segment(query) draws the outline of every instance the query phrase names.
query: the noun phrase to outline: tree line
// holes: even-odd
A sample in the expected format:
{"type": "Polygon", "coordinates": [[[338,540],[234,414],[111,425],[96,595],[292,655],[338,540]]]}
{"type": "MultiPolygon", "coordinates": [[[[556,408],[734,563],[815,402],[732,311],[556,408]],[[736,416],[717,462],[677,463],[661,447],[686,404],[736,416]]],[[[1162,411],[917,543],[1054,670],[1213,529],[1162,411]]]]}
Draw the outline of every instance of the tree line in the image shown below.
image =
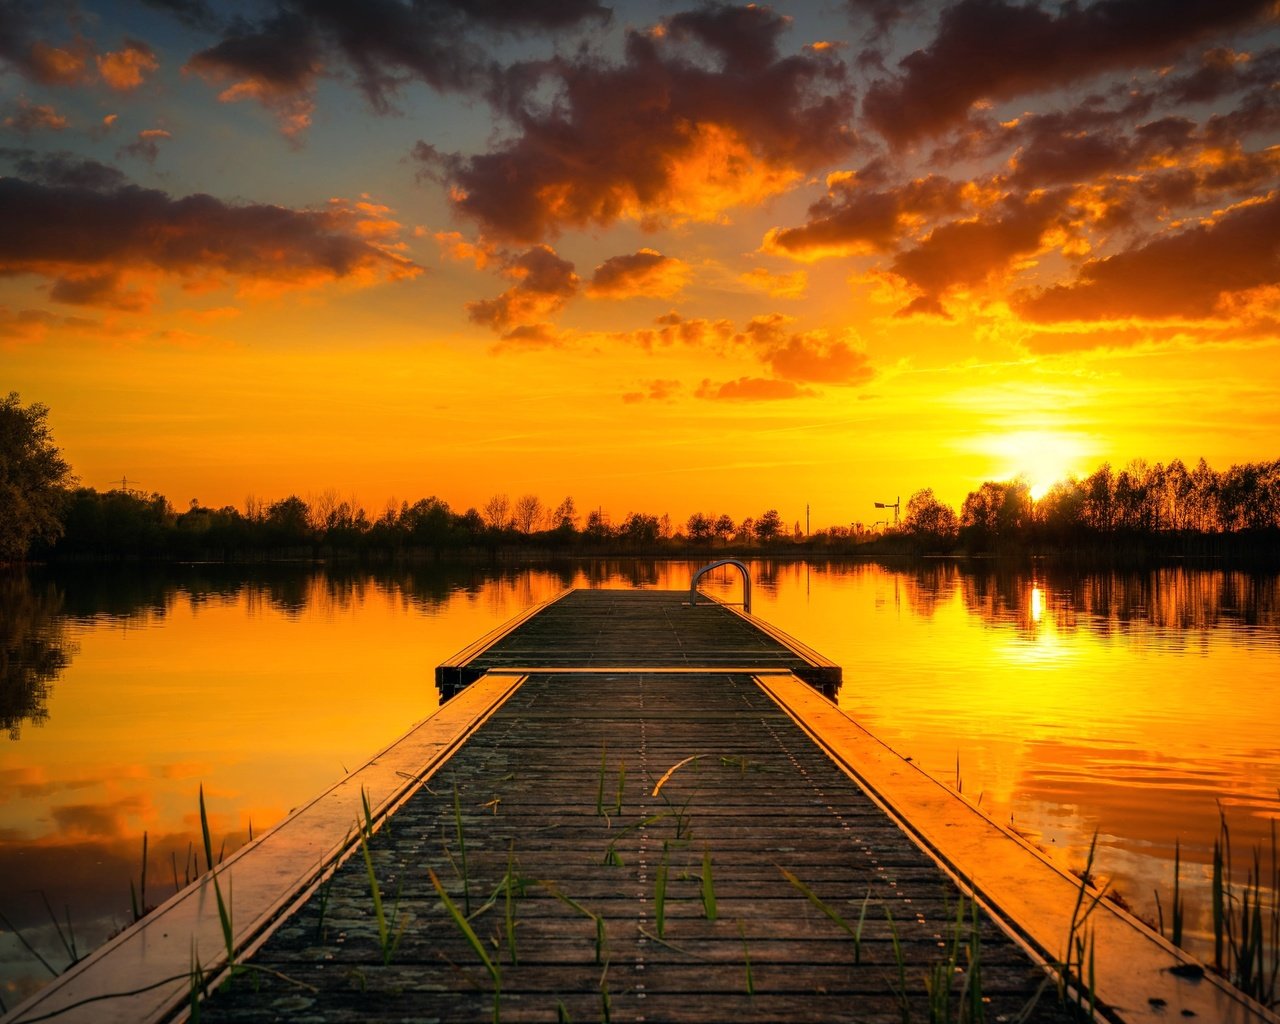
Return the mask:
{"type": "Polygon", "coordinates": [[[985,482],[966,496],[958,511],[924,488],[911,495],[901,524],[877,531],[857,522],[806,534],[798,521],[789,526],[775,507],[739,521],[722,512],[696,512],[677,524],[666,514],[631,512],[616,522],[601,506],[583,512],[571,496],[552,506],[535,494],[496,493],[481,507],[457,511],[439,496],[388,505],[376,516],[332,490],[307,499],[295,494],[272,502],[250,497],[242,511],[232,506],[207,507],[194,500],[180,512],[162,495],[123,487],[105,491],[78,486],[50,433],[44,405],[22,406],[16,392],[0,402],[0,561],[144,558],[225,561],[274,558],[459,556],[514,551],[529,554],[661,554],[694,551],[849,554],[1126,551],[1157,554],[1280,551],[1280,461],[1240,464],[1218,473],[1201,460],[1190,470],[1178,459],[1164,465],[1135,461],[1116,473],[1106,462],[1086,478],[1060,481],[1036,501],[1025,479],[985,482]]]}

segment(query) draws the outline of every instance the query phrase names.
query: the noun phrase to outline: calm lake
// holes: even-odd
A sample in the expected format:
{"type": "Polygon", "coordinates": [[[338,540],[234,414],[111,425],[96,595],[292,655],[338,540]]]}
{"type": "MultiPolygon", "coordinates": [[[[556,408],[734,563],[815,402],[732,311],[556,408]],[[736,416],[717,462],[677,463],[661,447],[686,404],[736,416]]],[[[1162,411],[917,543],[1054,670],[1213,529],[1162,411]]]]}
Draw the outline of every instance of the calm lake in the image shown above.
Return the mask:
{"type": "MultiPolygon", "coordinates": [[[[146,902],[157,905],[194,874],[193,850],[201,845],[197,789],[203,784],[215,844],[231,850],[361,764],[437,708],[434,665],[527,607],[570,586],[686,588],[697,563],[620,560],[513,569],[427,567],[380,572],[307,567],[235,568],[204,566],[66,574],[0,574],[0,912],[55,969],[68,963],[49,911],[82,955],[132,919],[130,884],[140,883],[144,832],[148,851],[146,902]]],[[[1180,841],[1190,920],[1204,932],[1208,866],[1222,808],[1240,871],[1255,844],[1268,853],[1280,808],[1280,575],[1207,569],[1090,573],[930,561],[890,568],[863,562],[752,562],[755,613],[845,667],[839,704],[884,742],[1070,867],[1079,867],[1097,831],[1096,875],[1110,880],[1137,913],[1154,921],[1157,887],[1169,912],[1175,841],[1180,841]]],[[[51,976],[8,925],[0,932],[0,995],[10,1008],[51,976]]],[[[707,581],[706,591],[738,601],[737,574],[707,581]]]]}

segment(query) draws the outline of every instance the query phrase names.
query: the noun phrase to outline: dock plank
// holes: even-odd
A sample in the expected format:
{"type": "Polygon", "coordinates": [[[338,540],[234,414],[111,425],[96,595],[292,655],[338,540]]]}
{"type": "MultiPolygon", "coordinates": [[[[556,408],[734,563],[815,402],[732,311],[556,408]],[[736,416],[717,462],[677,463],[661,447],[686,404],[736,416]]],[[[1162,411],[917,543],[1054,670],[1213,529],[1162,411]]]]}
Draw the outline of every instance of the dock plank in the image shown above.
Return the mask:
{"type": "MultiPolygon", "coordinates": [[[[464,898],[454,805],[456,785],[474,910],[500,887],[512,857],[528,891],[514,901],[517,964],[509,962],[502,900],[473,917],[477,933],[502,964],[502,1020],[554,1020],[560,1004],[577,1020],[600,1020],[606,990],[611,1020],[903,1020],[893,936],[904,954],[908,1004],[915,1017],[927,1019],[925,976],[944,960],[956,928],[957,895],[953,884],[776,706],[747,674],[532,674],[428,786],[417,792],[371,840],[371,861],[388,905],[396,891],[407,928],[389,964],[383,965],[365,863],[354,857],[335,874],[324,896],[315,896],[260,948],[251,962],[320,989],[315,994],[273,976],[235,978],[202,1006],[202,1021],[491,1019],[493,985],[475,953],[441,907],[426,870],[436,871],[460,906],[464,898]],[[861,950],[782,874],[789,870],[851,923],[868,900],[861,950]],[[707,919],[701,889],[703,856],[710,856],[717,916],[707,919]],[[597,961],[596,927],[591,920],[542,883],[604,920],[605,944],[597,961]],[[666,860],[663,941],[657,940],[657,877],[666,860]],[[672,773],[656,797],[652,790],[667,771],[687,757],[697,757],[672,773]],[[657,724],[645,716],[651,705],[675,712],[657,724]],[[625,763],[621,812],[616,812],[618,770],[625,763]],[[611,845],[621,863],[604,863],[611,845]]],[[[979,915],[983,986],[989,1021],[1021,1012],[1041,989],[1044,973],[984,915],[979,915]]],[[[1055,1022],[1076,1019],[1052,994],[1043,996],[1028,1019],[1055,1022]]],[[[958,998],[966,976],[963,952],[951,981],[958,998]]]]}

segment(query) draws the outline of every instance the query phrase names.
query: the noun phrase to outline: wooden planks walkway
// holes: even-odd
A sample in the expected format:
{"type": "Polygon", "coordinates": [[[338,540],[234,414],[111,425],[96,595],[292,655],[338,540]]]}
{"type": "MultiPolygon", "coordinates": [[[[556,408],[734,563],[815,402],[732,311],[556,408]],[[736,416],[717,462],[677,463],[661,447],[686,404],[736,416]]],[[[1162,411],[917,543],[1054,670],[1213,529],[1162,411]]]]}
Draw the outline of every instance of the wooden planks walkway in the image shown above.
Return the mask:
{"type": "MultiPolygon", "coordinates": [[[[371,842],[372,860],[388,913],[397,891],[404,938],[384,965],[364,859],[355,856],[257,952],[252,961],[317,991],[271,976],[237,977],[202,1007],[202,1021],[322,1020],[326,1021],[485,1020],[493,1014],[494,982],[432,888],[427,871],[435,871],[460,907],[470,889],[474,928],[501,971],[501,1020],[592,1021],[903,1021],[902,976],[912,1018],[928,1020],[926,978],[939,968],[956,1001],[971,979],[967,947],[950,963],[959,898],[952,884],[744,673],[544,673],[530,676],[434,779],[401,808],[371,842]],[[790,872],[851,924],[868,899],[861,949],[783,874],[790,872]],[[512,908],[515,942],[509,941],[505,899],[478,911],[507,877],[509,862],[525,885],[512,908]],[[709,859],[717,916],[710,920],[703,896],[704,859],[709,859]],[[465,842],[466,888],[460,875],[463,850],[454,813],[455,786],[465,842]],[[666,870],[663,935],[659,941],[657,888],[666,870]],[[895,929],[905,965],[900,976],[894,951],[895,929]],[[600,945],[590,912],[603,922],[600,945]],[[654,786],[678,764],[658,793],[654,786]]],[[[981,986],[987,1020],[1014,1019],[1040,992],[1044,974],[983,915],[979,918],[981,986]]],[[[1045,1022],[1075,1019],[1046,992],[1028,1019],[1045,1022]]],[[[957,930],[967,944],[968,918],[957,930]]]]}
{"type": "Polygon", "coordinates": [[[566,669],[649,668],[688,669],[788,670],[831,698],[841,684],[841,667],[758,619],[748,617],[727,606],[703,605],[692,609],[687,602],[687,592],[653,591],[571,590],[542,605],[467,648],[437,668],[437,683],[446,698],[491,669],[531,672],[544,668],[566,669]]]}

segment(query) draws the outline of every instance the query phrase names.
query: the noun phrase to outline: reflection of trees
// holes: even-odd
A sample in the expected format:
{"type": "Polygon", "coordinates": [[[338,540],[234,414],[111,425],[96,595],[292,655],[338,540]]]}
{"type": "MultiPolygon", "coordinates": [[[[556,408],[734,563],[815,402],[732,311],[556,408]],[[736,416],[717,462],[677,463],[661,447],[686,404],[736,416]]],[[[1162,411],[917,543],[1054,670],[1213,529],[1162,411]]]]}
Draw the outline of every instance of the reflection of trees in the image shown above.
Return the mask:
{"type": "Polygon", "coordinates": [[[0,729],[7,731],[11,739],[18,740],[23,720],[39,726],[49,717],[46,705],[51,689],[51,684],[69,664],[76,647],[67,638],[61,591],[50,581],[34,581],[23,573],[2,573],[0,577],[0,729]]]}
{"type": "Polygon", "coordinates": [[[969,613],[991,624],[1010,624],[1028,628],[1033,624],[1032,591],[1040,590],[1039,617],[1050,617],[1059,633],[1073,631],[1082,625],[1099,636],[1153,630],[1186,633],[1209,630],[1232,623],[1262,628],[1274,640],[1280,629],[1280,577],[1273,573],[1177,568],[1164,568],[1146,571],[1085,573],[1052,569],[1021,570],[987,566],[958,565],[962,599],[969,613]]]}

